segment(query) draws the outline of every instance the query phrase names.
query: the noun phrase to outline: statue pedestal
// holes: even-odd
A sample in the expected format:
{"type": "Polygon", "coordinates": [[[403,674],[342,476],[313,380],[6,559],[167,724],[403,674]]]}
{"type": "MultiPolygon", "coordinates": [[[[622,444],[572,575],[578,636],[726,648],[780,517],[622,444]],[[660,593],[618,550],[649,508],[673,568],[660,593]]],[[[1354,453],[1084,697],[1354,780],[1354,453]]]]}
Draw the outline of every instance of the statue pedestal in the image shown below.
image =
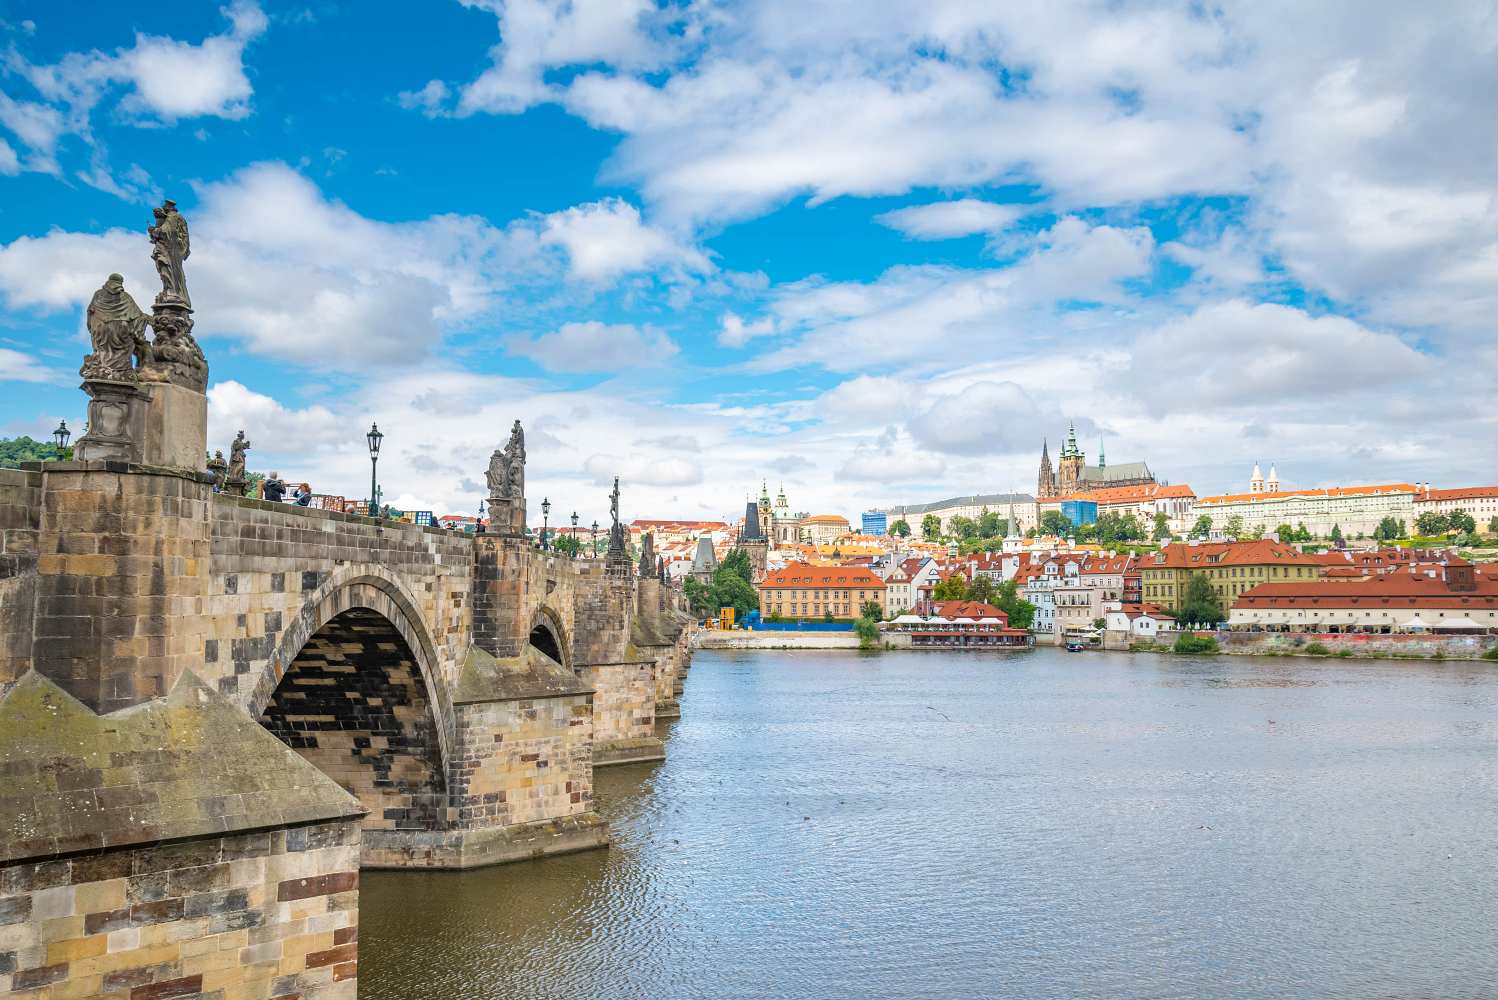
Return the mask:
{"type": "Polygon", "coordinates": [[[525,520],[526,508],[524,498],[491,498],[488,502],[488,515],[489,525],[486,533],[510,537],[522,537],[525,533],[525,520]]]}
{"type": "Polygon", "coordinates": [[[73,457],[78,461],[118,460],[139,464],[144,463],[148,397],[135,382],[95,379],[86,379],[80,387],[91,397],[88,406],[88,430],[76,443],[73,457]]]}
{"type": "Polygon", "coordinates": [[[167,467],[194,469],[202,469],[206,456],[206,394],[169,382],[148,382],[141,385],[150,398],[145,419],[144,464],[167,467]]]}

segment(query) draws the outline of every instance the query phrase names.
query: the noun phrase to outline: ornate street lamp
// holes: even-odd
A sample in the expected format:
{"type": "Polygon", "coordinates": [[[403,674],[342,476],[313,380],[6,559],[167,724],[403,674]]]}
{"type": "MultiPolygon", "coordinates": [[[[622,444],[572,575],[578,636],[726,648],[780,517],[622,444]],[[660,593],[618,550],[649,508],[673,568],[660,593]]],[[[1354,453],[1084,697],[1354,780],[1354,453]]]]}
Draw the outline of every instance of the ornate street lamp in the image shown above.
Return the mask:
{"type": "Polygon", "coordinates": [[[384,435],[378,429],[376,423],[372,422],[371,429],[366,435],[372,466],[371,476],[370,507],[369,513],[371,517],[378,519],[379,515],[379,501],[376,471],[378,455],[384,435]]]}
{"type": "Polygon", "coordinates": [[[550,506],[549,499],[544,497],[541,505],[543,514],[543,529],[541,537],[541,548],[545,551],[548,547],[548,523],[550,506]]]}
{"type": "Polygon", "coordinates": [[[59,452],[63,451],[67,447],[71,434],[66,425],[65,420],[60,420],[59,426],[52,434],[53,440],[59,452]]]}
{"type": "Polygon", "coordinates": [[[578,547],[576,539],[579,516],[575,510],[571,515],[570,519],[573,531],[572,538],[572,544],[569,553],[570,558],[575,558],[578,547]]]}

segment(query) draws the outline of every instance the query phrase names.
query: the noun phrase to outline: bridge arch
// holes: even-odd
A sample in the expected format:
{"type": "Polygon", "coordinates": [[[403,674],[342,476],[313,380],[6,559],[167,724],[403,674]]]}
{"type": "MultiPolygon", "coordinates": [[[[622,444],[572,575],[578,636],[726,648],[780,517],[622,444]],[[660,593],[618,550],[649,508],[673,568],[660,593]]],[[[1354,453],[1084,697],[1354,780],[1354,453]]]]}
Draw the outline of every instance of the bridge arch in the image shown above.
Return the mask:
{"type": "Polygon", "coordinates": [[[529,644],[556,661],[568,670],[572,670],[572,649],[570,639],[560,614],[548,605],[542,605],[532,616],[528,637],[529,644]]]}
{"type": "Polygon", "coordinates": [[[365,828],[430,829],[443,825],[447,803],[446,783],[452,727],[448,700],[437,654],[415,602],[398,579],[379,567],[342,567],[308,595],[300,610],[285,626],[246,706],[268,729],[366,803],[370,811],[365,828]]]}

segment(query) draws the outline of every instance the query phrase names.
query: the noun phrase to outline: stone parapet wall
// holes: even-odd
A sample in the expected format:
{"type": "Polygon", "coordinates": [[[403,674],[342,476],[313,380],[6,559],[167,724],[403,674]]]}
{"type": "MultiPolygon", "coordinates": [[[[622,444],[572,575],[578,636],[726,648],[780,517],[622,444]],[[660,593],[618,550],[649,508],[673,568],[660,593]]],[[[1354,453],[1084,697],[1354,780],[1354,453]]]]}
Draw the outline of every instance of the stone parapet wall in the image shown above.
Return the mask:
{"type": "Polygon", "coordinates": [[[617,662],[631,657],[629,647],[634,599],[633,580],[628,576],[611,575],[606,571],[601,574],[590,573],[578,579],[574,595],[575,623],[573,631],[574,665],[617,662]]]}
{"type": "Polygon", "coordinates": [[[435,529],[217,494],[213,497],[209,575],[203,609],[208,629],[199,648],[205,677],[227,695],[256,712],[300,648],[300,644],[332,615],[348,608],[347,591],[363,586],[361,602],[380,591],[387,597],[374,608],[392,619],[415,649],[434,662],[426,663],[439,687],[452,684],[467,647],[474,548],[473,537],[435,529]]]}
{"type": "Polygon", "coordinates": [[[0,992],[40,1000],[101,996],[141,999],[185,996],[347,998],[356,996],[360,832],[357,818],[275,830],[204,838],[0,867],[0,992]]]}
{"type": "Polygon", "coordinates": [[[32,655],[33,617],[36,589],[36,570],[40,528],[42,477],[41,472],[0,469],[0,693],[4,692],[30,667],[32,655]]]}

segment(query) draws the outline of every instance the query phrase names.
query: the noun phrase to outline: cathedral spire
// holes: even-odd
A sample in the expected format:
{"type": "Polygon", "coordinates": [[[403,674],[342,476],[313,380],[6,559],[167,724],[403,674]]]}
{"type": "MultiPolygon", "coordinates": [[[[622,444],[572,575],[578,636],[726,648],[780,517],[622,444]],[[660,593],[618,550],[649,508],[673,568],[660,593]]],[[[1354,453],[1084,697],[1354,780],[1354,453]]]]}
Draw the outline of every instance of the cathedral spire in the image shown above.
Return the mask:
{"type": "Polygon", "coordinates": [[[1104,449],[1104,441],[1100,436],[1098,466],[1099,469],[1106,469],[1106,459],[1104,449]]]}

